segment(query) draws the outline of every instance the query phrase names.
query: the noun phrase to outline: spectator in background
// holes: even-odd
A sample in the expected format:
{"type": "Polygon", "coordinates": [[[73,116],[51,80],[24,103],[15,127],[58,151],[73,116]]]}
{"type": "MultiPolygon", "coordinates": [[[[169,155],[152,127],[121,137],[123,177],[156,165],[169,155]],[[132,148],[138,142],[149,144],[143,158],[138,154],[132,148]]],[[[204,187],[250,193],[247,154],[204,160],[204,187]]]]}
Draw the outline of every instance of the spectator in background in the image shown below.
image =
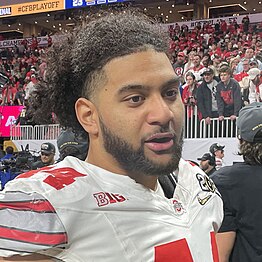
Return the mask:
{"type": "MultiPolygon", "coordinates": [[[[190,107],[194,107],[196,104],[196,96],[197,92],[198,84],[195,77],[194,73],[190,72],[188,72],[185,77],[186,77],[186,83],[183,87],[182,98],[183,103],[187,106],[190,107]]],[[[191,114],[192,116],[192,112],[188,112],[189,117],[191,114]]]]}
{"type": "Polygon", "coordinates": [[[196,81],[201,81],[202,77],[201,79],[201,69],[205,68],[203,67],[205,66],[201,64],[201,59],[202,59],[201,55],[200,55],[196,53],[194,56],[194,61],[193,59],[194,65],[189,71],[193,73],[195,77],[196,81]]]}
{"type": "Polygon", "coordinates": [[[238,57],[234,57],[230,59],[230,68],[232,72],[232,74],[235,80],[236,71],[236,68],[238,64],[240,61],[239,57],[237,56],[238,57]]]}
{"type": "Polygon", "coordinates": [[[14,148],[11,146],[7,146],[5,150],[6,153],[0,160],[1,161],[10,159],[14,157],[14,148]]]}
{"type": "Polygon", "coordinates": [[[2,103],[0,104],[5,105],[13,105],[14,103],[15,96],[16,92],[16,90],[15,86],[14,86],[12,81],[8,82],[10,83],[5,84],[2,90],[2,103]]]}
{"type": "Polygon", "coordinates": [[[248,77],[244,78],[241,83],[242,92],[243,96],[244,105],[246,105],[250,104],[254,102],[261,102],[262,100],[262,82],[261,71],[257,68],[253,68],[248,71],[248,77]]]}
{"type": "Polygon", "coordinates": [[[243,17],[242,21],[243,31],[246,33],[250,32],[249,31],[249,27],[250,21],[248,15],[244,16],[246,17],[243,17]]]}
{"type": "Polygon", "coordinates": [[[184,52],[179,52],[177,56],[176,62],[173,65],[174,70],[177,76],[182,77],[184,73],[184,69],[185,61],[186,57],[184,52]]]}
{"type": "Polygon", "coordinates": [[[198,113],[199,111],[196,112],[197,106],[196,108],[197,102],[197,94],[198,84],[195,77],[194,72],[193,74],[190,70],[186,75],[186,83],[183,87],[182,96],[182,100],[185,106],[186,115],[186,119],[185,119],[188,129],[186,130],[188,137],[192,137],[192,134],[194,134],[193,130],[197,129],[198,130],[199,123],[199,119],[201,118],[198,113]]]}
{"type": "MultiPolygon", "coordinates": [[[[255,54],[253,49],[249,47],[248,47],[245,52],[244,57],[245,59],[246,57],[249,61],[252,57],[253,59],[255,54]]],[[[243,71],[243,63],[241,60],[236,69],[237,73],[239,73],[243,71]]],[[[262,62],[258,60],[258,67],[261,71],[262,67],[262,62]]]]}
{"type": "Polygon", "coordinates": [[[29,100],[29,98],[33,91],[35,90],[36,86],[36,85],[38,82],[37,76],[34,74],[31,75],[31,79],[30,81],[25,87],[25,99],[28,100],[29,100]]]}
{"type": "Polygon", "coordinates": [[[224,156],[224,150],[225,146],[223,145],[218,144],[220,143],[215,143],[211,145],[209,149],[210,153],[215,157],[216,169],[217,170],[218,170],[222,167],[226,165],[225,164],[223,160],[224,156]]]}
{"type": "Polygon", "coordinates": [[[50,34],[48,34],[48,38],[47,39],[48,43],[48,47],[51,47],[52,45],[52,36],[51,38],[50,34]]]}
{"type": "Polygon", "coordinates": [[[215,169],[216,164],[215,157],[210,153],[206,153],[200,158],[198,158],[196,159],[200,161],[200,168],[209,176],[210,176],[216,171],[216,167],[215,169]]]}
{"type": "Polygon", "coordinates": [[[221,193],[224,204],[224,219],[222,224],[216,237],[218,245],[219,257],[219,261],[224,262],[228,261],[233,262],[261,261],[262,247],[262,211],[261,207],[262,169],[262,103],[253,103],[241,109],[237,121],[237,125],[239,136],[239,154],[243,156],[244,163],[237,163],[231,166],[225,167],[214,173],[211,177],[221,193]]]}
{"type": "Polygon", "coordinates": [[[214,77],[218,82],[219,78],[219,70],[222,58],[217,54],[215,54],[211,56],[211,60],[212,64],[208,67],[211,68],[213,70],[214,74],[214,77]]]}
{"type": "Polygon", "coordinates": [[[197,89],[196,97],[197,103],[198,108],[201,113],[202,117],[205,119],[205,123],[208,125],[212,124],[211,123],[211,118],[217,118],[218,116],[218,111],[216,98],[217,86],[218,82],[214,79],[214,73],[212,69],[211,68],[207,68],[202,74],[203,78],[203,82],[201,83],[197,89]]]}
{"type": "Polygon", "coordinates": [[[55,158],[54,160],[55,154],[55,147],[52,143],[46,142],[41,145],[41,150],[40,161],[38,161],[32,164],[32,169],[38,169],[46,166],[53,165],[55,162],[55,158]]]}
{"type": "MultiPolygon", "coordinates": [[[[247,72],[248,72],[250,68],[250,64],[249,63],[250,59],[246,58],[243,58],[241,61],[243,70],[241,72],[234,74],[233,72],[233,76],[236,81],[239,82],[245,77],[249,75],[248,74],[247,72]]],[[[235,73],[236,71],[236,66],[235,68],[235,73]]]]}
{"type": "Polygon", "coordinates": [[[188,60],[184,67],[184,75],[186,74],[188,70],[194,66],[194,57],[196,53],[195,51],[190,51],[192,52],[189,52],[188,56],[188,60]]]}
{"type": "Polygon", "coordinates": [[[261,70],[260,70],[257,68],[251,68],[248,72],[249,83],[248,94],[248,101],[250,104],[254,102],[261,102],[262,100],[262,81],[261,70]]]}
{"type": "Polygon", "coordinates": [[[231,77],[231,69],[227,66],[222,66],[220,70],[220,75],[221,81],[218,83],[217,88],[217,95],[216,95],[219,117],[219,121],[223,121],[225,117],[230,117],[230,120],[235,120],[238,115],[242,103],[239,83],[232,78],[231,77]]]}
{"type": "Polygon", "coordinates": [[[23,88],[23,86],[24,85],[20,84],[19,83],[18,90],[15,95],[15,97],[14,104],[17,105],[24,105],[25,96],[25,92],[23,88]]]}

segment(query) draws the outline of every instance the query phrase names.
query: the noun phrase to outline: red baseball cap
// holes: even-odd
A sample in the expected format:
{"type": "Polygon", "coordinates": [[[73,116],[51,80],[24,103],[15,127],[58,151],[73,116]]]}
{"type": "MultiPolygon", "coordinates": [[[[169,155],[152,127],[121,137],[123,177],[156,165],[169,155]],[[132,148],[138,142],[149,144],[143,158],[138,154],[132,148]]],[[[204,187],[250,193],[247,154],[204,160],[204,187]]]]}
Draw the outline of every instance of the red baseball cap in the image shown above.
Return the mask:
{"type": "Polygon", "coordinates": [[[177,56],[180,56],[185,57],[185,56],[184,52],[179,52],[177,56]]]}

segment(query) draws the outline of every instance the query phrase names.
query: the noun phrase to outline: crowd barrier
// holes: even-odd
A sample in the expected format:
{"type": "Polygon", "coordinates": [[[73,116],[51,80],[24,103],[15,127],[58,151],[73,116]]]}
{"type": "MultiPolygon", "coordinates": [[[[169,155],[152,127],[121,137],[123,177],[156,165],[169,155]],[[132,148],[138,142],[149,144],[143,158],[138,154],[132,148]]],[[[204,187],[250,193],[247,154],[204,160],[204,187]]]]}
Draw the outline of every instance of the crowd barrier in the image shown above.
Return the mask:
{"type": "MultiPolygon", "coordinates": [[[[236,126],[235,121],[231,121],[230,118],[225,118],[224,121],[220,121],[216,118],[211,119],[211,123],[207,126],[204,119],[200,120],[197,116],[197,107],[195,106],[189,115],[187,112],[189,112],[188,108],[185,109],[186,114],[185,118],[184,137],[185,139],[196,138],[231,138],[236,137],[236,126]]],[[[44,125],[26,126],[28,125],[20,126],[11,126],[10,132],[12,140],[56,140],[60,133],[60,126],[57,124],[53,125],[44,125]]]]}
{"type": "Polygon", "coordinates": [[[207,125],[205,122],[205,119],[199,119],[199,113],[196,105],[192,107],[190,105],[189,107],[185,107],[185,117],[184,134],[184,138],[188,139],[193,138],[232,138],[236,137],[237,133],[236,121],[232,121],[229,117],[224,118],[223,122],[218,120],[220,119],[216,118],[211,118],[211,123],[207,125]]]}
{"type": "Polygon", "coordinates": [[[10,134],[11,140],[15,141],[16,140],[56,140],[58,137],[60,133],[60,125],[58,124],[54,124],[50,125],[37,125],[33,126],[29,125],[22,125],[14,126],[16,125],[11,126],[10,130],[10,134]]]}

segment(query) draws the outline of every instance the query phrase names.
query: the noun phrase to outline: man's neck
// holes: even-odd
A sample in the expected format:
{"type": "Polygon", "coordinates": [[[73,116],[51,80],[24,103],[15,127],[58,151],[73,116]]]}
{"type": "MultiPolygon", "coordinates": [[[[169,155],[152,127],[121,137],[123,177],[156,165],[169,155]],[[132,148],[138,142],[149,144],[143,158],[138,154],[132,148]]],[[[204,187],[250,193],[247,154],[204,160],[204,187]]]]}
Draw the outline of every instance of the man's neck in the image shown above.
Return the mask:
{"type": "Polygon", "coordinates": [[[230,79],[225,82],[223,82],[224,86],[228,86],[228,85],[230,81],[230,79]]]}

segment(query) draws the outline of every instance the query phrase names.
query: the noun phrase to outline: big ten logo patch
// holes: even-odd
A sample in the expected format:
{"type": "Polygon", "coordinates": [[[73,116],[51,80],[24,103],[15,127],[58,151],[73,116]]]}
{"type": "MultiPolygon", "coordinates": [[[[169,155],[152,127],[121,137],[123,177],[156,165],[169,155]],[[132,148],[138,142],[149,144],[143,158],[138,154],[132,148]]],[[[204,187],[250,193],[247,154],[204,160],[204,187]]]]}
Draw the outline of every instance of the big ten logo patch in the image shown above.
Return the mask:
{"type": "Polygon", "coordinates": [[[99,207],[104,206],[111,204],[122,202],[126,201],[127,199],[122,195],[115,193],[101,192],[100,192],[93,194],[93,195],[96,200],[97,204],[99,207]]]}

